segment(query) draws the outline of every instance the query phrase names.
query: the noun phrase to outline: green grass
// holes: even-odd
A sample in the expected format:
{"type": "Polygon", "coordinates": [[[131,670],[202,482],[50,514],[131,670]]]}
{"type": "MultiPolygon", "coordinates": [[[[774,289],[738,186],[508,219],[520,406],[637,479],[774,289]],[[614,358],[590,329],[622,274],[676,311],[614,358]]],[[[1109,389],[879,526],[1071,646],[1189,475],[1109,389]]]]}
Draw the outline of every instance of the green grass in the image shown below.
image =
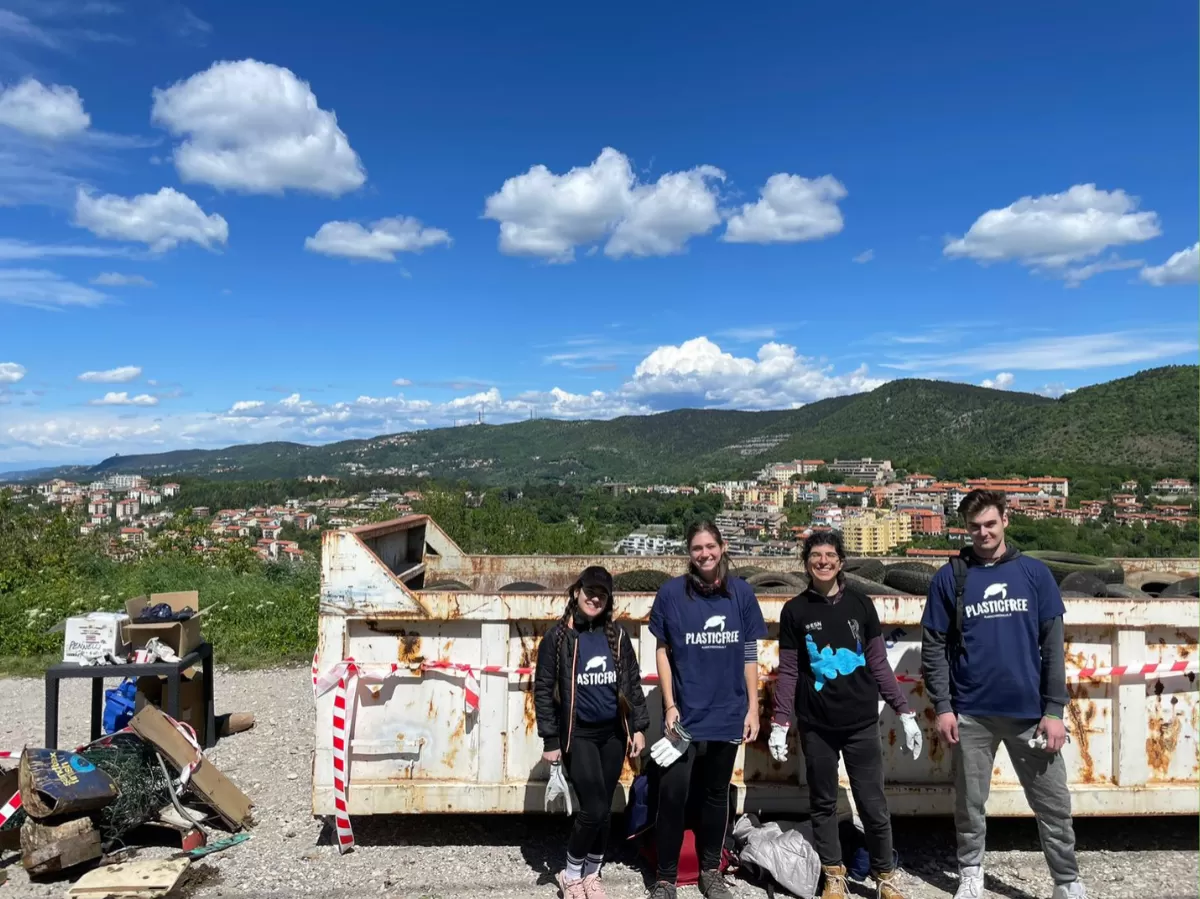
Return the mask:
{"type": "Polygon", "coordinates": [[[112,563],[105,559],[89,560],[85,570],[66,575],[44,576],[0,596],[0,673],[11,675],[41,672],[47,662],[61,658],[63,634],[46,631],[67,617],[95,610],[120,610],[128,598],[151,593],[198,589],[201,608],[213,608],[204,615],[203,635],[213,644],[217,663],[239,667],[256,667],[309,660],[316,645],[319,575],[315,562],[293,566],[255,564],[241,571],[173,556],[130,564],[112,563]]]}

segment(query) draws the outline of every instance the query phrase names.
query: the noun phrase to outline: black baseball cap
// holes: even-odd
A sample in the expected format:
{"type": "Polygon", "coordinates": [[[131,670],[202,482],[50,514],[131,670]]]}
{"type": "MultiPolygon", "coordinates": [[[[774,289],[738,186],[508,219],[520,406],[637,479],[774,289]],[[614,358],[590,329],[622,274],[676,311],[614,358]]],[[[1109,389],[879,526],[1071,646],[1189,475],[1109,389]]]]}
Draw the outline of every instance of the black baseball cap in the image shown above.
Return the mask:
{"type": "Polygon", "coordinates": [[[602,566],[595,565],[585,568],[579,579],[580,588],[588,593],[604,592],[610,599],[613,595],[613,579],[607,569],[602,566]]]}

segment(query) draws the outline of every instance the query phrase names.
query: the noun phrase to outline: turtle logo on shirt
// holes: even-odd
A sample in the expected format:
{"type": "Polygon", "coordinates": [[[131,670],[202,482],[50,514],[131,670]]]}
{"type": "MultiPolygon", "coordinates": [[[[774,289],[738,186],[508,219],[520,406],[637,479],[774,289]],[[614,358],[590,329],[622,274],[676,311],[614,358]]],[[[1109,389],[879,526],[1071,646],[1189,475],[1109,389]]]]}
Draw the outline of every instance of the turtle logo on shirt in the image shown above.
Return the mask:
{"type": "Polygon", "coordinates": [[[997,596],[1001,599],[1007,599],[1007,584],[1003,583],[996,583],[985,589],[983,596],[984,601],[997,596]]]}
{"type": "Polygon", "coordinates": [[[835,651],[828,645],[819,651],[811,636],[806,634],[805,642],[811,668],[814,675],[814,689],[818,692],[822,690],[826,682],[834,679],[839,675],[849,675],[859,668],[865,666],[866,662],[860,642],[856,644],[856,652],[841,647],[835,651]]]}
{"type": "Polygon", "coordinates": [[[710,630],[714,628],[718,628],[723,632],[725,629],[725,620],[726,616],[722,615],[714,615],[707,619],[704,625],[704,630],[710,630]]]}
{"type": "Polygon", "coordinates": [[[966,603],[964,609],[966,618],[971,619],[976,617],[989,618],[1010,618],[1015,613],[1029,614],[1029,598],[1010,598],[1008,592],[1008,583],[993,583],[984,590],[982,597],[978,602],[966,603]]]}
{"type": "Polygon", "coordinates": [[[586,663],[583,671],[577,674],[577,686],[607,686],[617,683],[617,672],[608,670],[608,658],[602,654],[590,658],[586,663]]]}

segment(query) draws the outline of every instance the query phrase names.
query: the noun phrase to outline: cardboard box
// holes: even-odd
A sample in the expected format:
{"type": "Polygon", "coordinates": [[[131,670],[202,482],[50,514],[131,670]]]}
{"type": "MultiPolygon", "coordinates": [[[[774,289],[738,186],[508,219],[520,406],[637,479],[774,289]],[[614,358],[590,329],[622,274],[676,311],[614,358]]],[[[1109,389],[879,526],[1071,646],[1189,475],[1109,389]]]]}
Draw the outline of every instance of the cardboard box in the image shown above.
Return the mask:
{"type": "MultiPolygon", "coordinates": [[[[190,780],[191,785],[232,829],[241,829],[253,823],[251,815],[253,804],[248,797],[217,769],[202,752],[190,780]]],[[[160,750],[177,771],[197,761],[197,752],[186,739],[160,711],[148,705],[132,719],[130,726],[142,739],[151,743],[160,750]]]]}
{"type": "Polygon", "coordinates": [[[166,603],[177,612],[189,607],[197,614],[200,610],[198,591],[181,591],[169,593],[160,593],[128,599],[126,603],[126,612],[131,620],[124,632],[132,650],[144,648],[149,640],[156,637],[165,645],[170,647],[181,657],[192,651],[202,643],[201,620],[195,618],[184,621],[148,623],[138,623],[137,618],[144,609],[160,603],[166,603]]]}
{"type": "MultiPolygon", "coordinates": [[[[206,706],[204,700],[204,687],[202,670],[198,665],[185,670],[181,676],[179,692],[180,698],[179,721],[189,724],[194,730],[201,746],[206,744],[206,706]]],[[[140,711],[147,705],[152,705],[163,711],[166,691],[166,677],[145,676],[137,679],[137,693],[135,703],[135,713],[140,711]]]]}
{"type": "Polygon", "coordinates": [[[92,612],[87,615],[68,618],[66,622],[63,657],[63,662],[82,662],[89,659],[103,658],[108,652],[122,660],[128,655],[129,647],[125,629],[131,620],[125,612],[92,612]]]}

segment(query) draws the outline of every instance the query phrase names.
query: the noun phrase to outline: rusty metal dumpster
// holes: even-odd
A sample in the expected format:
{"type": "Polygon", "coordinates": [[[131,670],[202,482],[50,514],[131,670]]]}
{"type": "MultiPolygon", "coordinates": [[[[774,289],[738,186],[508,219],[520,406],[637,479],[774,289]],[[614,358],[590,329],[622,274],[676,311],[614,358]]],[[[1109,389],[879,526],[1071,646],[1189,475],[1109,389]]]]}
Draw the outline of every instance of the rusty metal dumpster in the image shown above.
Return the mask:
{"type": "MultiPolygon", "coordinates": [[[[536,733],[531,674],[539,638],[562,612],[565,588],[586,564],[606,564],[614,573],[649,568],[680,574],[684,558],[616,557],[479,556],[466,554],[425,515],[393,521],[323,534],[320,628],[313,677],[351,659],[360,674],[346,699],[345,794],[349,815],[446,812],[516,813],[541,809],[547,770],[536,733]],[[507,590],[512,582],[533,582],[533,589],[507,590]]],[[[1196,680],[1198,603],[1193,599],[1066,599],[1070,742],[1065,748],[1076,815],[1194,815],[1198,812],[1200,710],[1196,680]],[[1108,668],[1159,665],[1153,674],[1112,675],[1108,668]]],[[[952,755],[938,739],[919,674],[921,597],[878,597],[875,601],[889,641],[889,658],[925,728],[926,752],[916,762],[901,753],[901,730],[891,710],[882,708],[879,729],[887,766],[886,785],[894,815],[939,815],[952,813],[952,755]]],[[[807,794],[797,748],[783,766],[769,758],[764,737],[741,749],[733,776],[740,809],[769,812],[806,810],[807,794]]],[[[335,689],[318,694],[312,791],[314,815],[335,814],[335,689]]],[[[629,632],[647,673],[653,670],[654,639],[646,627],[653,594],[618,593],[615,614],[629,632]]],[[[988,809],[991,815],[1018,816],[1030,814],[1007,756],[998,754],[988,809]]],[[[763,674],[771,675],[777,662],[777,626],[785,595],[759,595],[770,633],[759,649],[763,674]]],[[[653,724],[647,743],[657,740],[662,701],[651,677],[645,684],[653,724]]],[[[1196,560],[1153,560],[1153,567],[1195,573],[1196,560]]],[[[796,569],[798,559],[753,559],[757,566],[781,570],[796,569]]],[[[770,683],[761,698],[764,721],[770,710],[770,683]]],[[[623,784],[634,776],[627,764],[623,784]]]]}

